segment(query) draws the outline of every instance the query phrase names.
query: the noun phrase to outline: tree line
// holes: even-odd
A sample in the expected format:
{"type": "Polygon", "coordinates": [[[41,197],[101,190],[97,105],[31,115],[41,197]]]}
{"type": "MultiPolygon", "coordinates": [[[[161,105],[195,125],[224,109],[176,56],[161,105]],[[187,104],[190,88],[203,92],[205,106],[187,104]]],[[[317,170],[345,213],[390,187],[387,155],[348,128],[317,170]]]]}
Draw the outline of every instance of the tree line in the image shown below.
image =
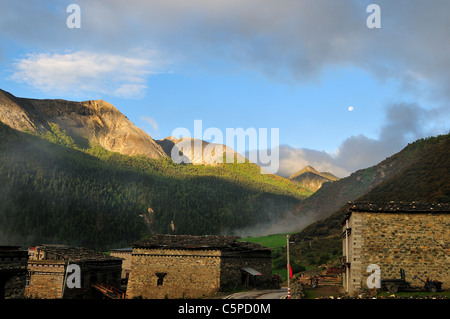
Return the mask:
{"type": "Polygon", "coordinates": [[[219,234],[234,229],[265,222],[278,217],[309,195],[307,191],[283,179],[259,174],[259,168],[250,163],[240,164],[225,164],[215,167],[174,164],[170,159],[151,159],[144,157],[131,157],[107,151],[98,146],[80,150],[66,134],[55,126],[53,135],[37,136],[16,131],[0,123],[0,243],[5,244],[17,244],[27,246],[45,243],[55,243],[82,246],[98,249],[105,249],[129,246],[132,242],[152,233],[219,234]]]}

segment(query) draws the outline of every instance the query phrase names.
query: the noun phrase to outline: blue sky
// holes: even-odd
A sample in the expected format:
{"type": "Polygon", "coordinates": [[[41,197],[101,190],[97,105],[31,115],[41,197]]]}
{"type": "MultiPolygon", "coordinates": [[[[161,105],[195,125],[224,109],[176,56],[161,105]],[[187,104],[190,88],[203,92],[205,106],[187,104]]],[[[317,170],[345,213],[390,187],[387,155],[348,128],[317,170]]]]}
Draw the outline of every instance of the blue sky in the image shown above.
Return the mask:
{"type": "Polygon", "coordinates": [[[203,128],[216,127],[225,132],[225,128],[280,128],[281,175],[289,175],[309,164],[343,177],[357,169],[373,165],[396,152],[417,138],[449,132],[449,113],[450,23],[444,12],[449,12],[449,1],[433,1],[431,5],[419,0],[379,1],[382,23],[380,29],[369,29],[366,24],[368,1],[305,0],[301,1],[240,0],[207,0],[91,1],[48,1],[0,1],[0,33],[2,40],[0,48],[0,88],[20,97],[45,98],[61,98],[71,100],[103,99],[113,104],[133,122],[156,139],[168,137],[175,128],[184,127],[193,131],[194,120],[203,120],[203,128]],[[81,29],[69,29],[66,24],[68,4],[77,3],[81,9],[81,29]]]}

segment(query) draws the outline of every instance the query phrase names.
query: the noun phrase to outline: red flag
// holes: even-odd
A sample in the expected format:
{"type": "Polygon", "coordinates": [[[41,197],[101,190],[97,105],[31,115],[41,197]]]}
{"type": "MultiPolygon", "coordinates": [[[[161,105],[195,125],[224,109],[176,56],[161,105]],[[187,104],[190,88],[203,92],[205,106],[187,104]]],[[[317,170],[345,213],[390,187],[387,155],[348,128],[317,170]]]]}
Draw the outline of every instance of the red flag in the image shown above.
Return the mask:
{"type": "Polygon", "coordinates": [[[290,264],[288,265],[289,269],[289,274],[290,278],[293,278],[293,275],[291,265],[290,264]]]}

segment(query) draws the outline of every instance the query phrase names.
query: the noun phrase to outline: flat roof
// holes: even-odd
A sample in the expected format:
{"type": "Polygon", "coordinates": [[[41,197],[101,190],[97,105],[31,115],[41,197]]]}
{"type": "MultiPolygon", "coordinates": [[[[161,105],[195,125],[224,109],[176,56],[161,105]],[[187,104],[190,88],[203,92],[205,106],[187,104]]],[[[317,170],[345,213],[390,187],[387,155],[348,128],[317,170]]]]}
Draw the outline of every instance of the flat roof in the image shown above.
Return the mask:
{"type": "Polygon", "coordinates": [[[389,202],[349,202],[347,205],[347,213],[343,223],[345,223],[350,217],[353,212],[385,213],[443,213],[445,214],[450,213],[450,203],[433,203],[410,201],[412,202],[399,202],[391,201],[389,202]]]}
{"type": "Polygon", "coordinates": [[[121,260],[120,258],[107,255],[106,254],[82,247],[74,247],[62,245],[41,245],[34,247],[37,249],[42,250],[46,252],[55,256],[54,260],[64,260],[87,261],[94,261],[121,260]]]}
{"type": "Polygon", "coordinates": [[[133,247],[132,249],[132,247],[129,247],[125,248],[121,248],[111,249],[110,252],[132,252],[133,247]]]}
{"type": "Polygon", "coordinates": [[[271,251],[268,248],[258,244],[237,240],[241,237],[233,236],[205,235],[200,236],[186,235],[167,235],[159,234],[139,241],[132,244],[134,248],[165,249],[205,250],[266,250],[271,251]]]}
{"type": "Polygon", "coordinates": [[[379,212],[383,213],[388,212],[424,212],[428,213],[432,212],[449,213],[450,211],[450,203],[436,203],[418,202],[414,201],[410,202],[399,202],[392,201],[388,202],[352,202],[348,203],[348,207],[350,212],[356,212],[354,211],[365,212],[379,212]]]}

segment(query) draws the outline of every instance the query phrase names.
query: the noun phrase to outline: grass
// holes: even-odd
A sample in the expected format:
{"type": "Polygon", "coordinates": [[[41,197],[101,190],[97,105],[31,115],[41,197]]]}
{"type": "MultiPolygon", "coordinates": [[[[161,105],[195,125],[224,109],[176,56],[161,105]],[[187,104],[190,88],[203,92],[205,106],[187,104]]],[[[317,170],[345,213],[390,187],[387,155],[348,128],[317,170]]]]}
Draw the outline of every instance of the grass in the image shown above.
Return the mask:
{"type": "MultiPolygon", "coordinates": [[[[287,240],[286,236],[292,233],[284,233],[282,234],[274,234],[266,236],[256,237],[250,237],[239,239],[242,241],[246,241],[262,245],[263,246],[272,249],[272,258],[273,256],[272,265],[272,274],[279,274],[283,280],[287,280],[287,273],[286,250],[287,240]]],[[[295,262],[292,260],[291,265],[295,262]]]]}
{"type": "MultiPolygon", "coordinates": [[[[304,241],[298,241],[294,244],[290,244],[290,263],[293,269],[294,275],[302,271],[312,269],[324,264],[328,264],[332,266],[338,262],[338,259],[342,254],[341,240],[340,236],[331,236],[333,237],[320,238],[304,241]]],[[[265,247],[272,249],[272,273],[281,275],[283,281],[287,279],[287,268],[286,247],[287,243],[286,236],[295,233],[285,233],[281,234],[274,234],[266,236],[256,237],[250,237],[239,239],[242,241],[246,241],[259,244],[265,247]]]]}
{"type": "MultiPolygon", "coordinates": [[[[307,270],[317,265],[309,265],[306,259],[318,259],[324,252],[328,253],[331,259],[335,259],[342,254],[340,244],[340,240],[336,240],[336,235],[328,238],[321,238],[309,241],[301,242],[291,246],[291,261],[295,255],[300,257],[299,262],[305,265],[307,270]]],[[[286,252],[286,236],[292,233],[284,233],[258,237],[250,237],[239,239],[242,241],[246,241],[259,244],[265,247],[272,249],[276,258],[283,258],[286,252]]],[[[399,292],[394,294],[396,298],[415,297],[417,298],[429,296],[440,296],[450,299],[450,291],[446,291],[434,293],[417,291],[418,292],[399,292]]],[[[324,291],[317,289],[304,289],[305,299],[313,299],[321,297],[325,297],[333,295],[337,297],[340,293],[328,291],[324,291]]],[[[287,279],[287,269],[284,265],[283,267],[272,267],[272,274],[279,273],[284,281],[287,279]]],[[[375,297],[388,298],[393,295],[392,293],[381,291],[375,297]]]]}
{"type": "Polygon", "coordinates": [[[245,241],[255,243],[271,249],[286,247],[287,241],[286,236],[290,233],[287,233],[283,234],[275,234],[266,236],[256,237],[249,237],[241,239],[241,241],[245,241]]]}

